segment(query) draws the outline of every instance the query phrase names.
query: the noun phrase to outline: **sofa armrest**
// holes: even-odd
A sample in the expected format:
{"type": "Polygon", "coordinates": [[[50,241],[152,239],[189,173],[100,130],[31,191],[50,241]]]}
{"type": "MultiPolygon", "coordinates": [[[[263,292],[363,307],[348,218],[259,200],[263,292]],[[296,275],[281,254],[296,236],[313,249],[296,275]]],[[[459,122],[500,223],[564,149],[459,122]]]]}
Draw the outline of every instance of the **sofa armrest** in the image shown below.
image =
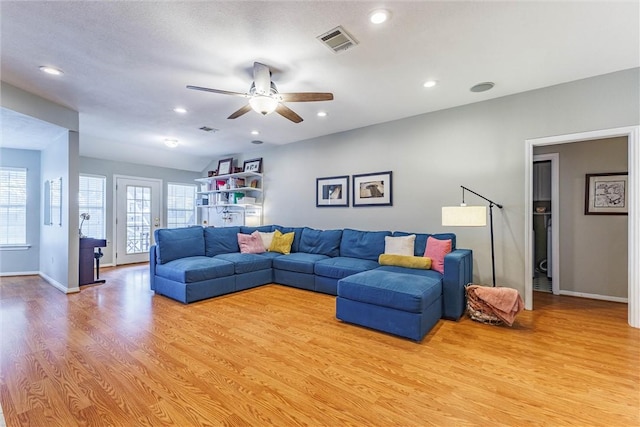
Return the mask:
{"type": "Polygon", "coordinates": [[[465,287],[467,284],[472,282],[473,272],[473,266],[472,251],[468,249],[456,249],[445,256],[444,261],[443,296],[443,318],[454,320],[458,320],[464,313],[466,308],[465,287]]]}
{"type": "Polygon", "coordinates": [[[151,290],[155,290],[155,282],[156,258],[156,245],[152,245],[150,248],[149,253],[149,258],[150,276],[149,274],[150,282],[150,288],[151,290]]]}

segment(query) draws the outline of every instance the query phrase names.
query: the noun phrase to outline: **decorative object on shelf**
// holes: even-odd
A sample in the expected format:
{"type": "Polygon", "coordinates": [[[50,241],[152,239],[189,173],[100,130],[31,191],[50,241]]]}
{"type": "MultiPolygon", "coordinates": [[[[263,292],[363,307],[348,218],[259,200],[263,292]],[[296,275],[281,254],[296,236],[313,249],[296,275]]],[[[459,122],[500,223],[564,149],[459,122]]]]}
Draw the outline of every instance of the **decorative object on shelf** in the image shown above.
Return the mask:
{"type": "Polygon", "coordinates": [[[364,206],[392,206],[392,171],[365,174],[353,175],[353,207],[364,206]]]}
{"type": "Polygon", "coordinates": [[[349,175],[341,176],[318,178],[316,180],[316,207],[349,207],[349,175]]]}
{"type": "Polygon", "coordinates": [[[448,207],[442,207],[442,226],[486,226],[486,206],[467,206],[464,201],[464,194],[465,190],[489,202],[490,231],[491,241],[492,279],[493,287],[496,287],[495,268],[494,233],[493,230],[493,217],[492,210],[494,206],[502,209],[503,206],[461,185],[462,191],[462,202],[460,206],[448,207]]]}
{"type": "Polygon", "coordinates": [[[535,208],[536,213],[545,213],[546,211],[546,207],[543,206],[539,206],[535,208]]]}
{"type": "Polygon", "coordinates": [[[232,172],[233,164],[233,158],[229,158],[220,160],[219,159],[217,173],[217,176],[230,174],[232,172]]]}
{"type": "Polygon", "coordinates": [[[262,173],[262,158],[258,158],[256,159],[248,160],[244,161],[243,167],[243,171],[246,172],[253,172],[262,173]]]}
{"type": "Polygon", "coordinates": [[[209,172],[208,170],[208,177],[212,177],[217,175],[217,171],[210,170],[209,172]]]}
{"type": "Polygon", "coordinates": [[[243,168],[239,167],[235,167],[234,165],[233,169],[233,173],[239,173],[243,172],[243,168]]]}
{"type": "Polygon", "coordinates": [[[617,173],[608,173],[586,174],[585,185],[585,215],[628,215],[628,172],[619,172],[617,173]]]}
{"type": "Polygon", "coordinates": [[[89,220],[90,218],[90,214],[88,213],[81,213],[80,215],[81,221],[79,229],[79,234],[80,238],[84,238],[87,237],[83,235],[82,231],[82,227],[85,220],[89,220]]]}

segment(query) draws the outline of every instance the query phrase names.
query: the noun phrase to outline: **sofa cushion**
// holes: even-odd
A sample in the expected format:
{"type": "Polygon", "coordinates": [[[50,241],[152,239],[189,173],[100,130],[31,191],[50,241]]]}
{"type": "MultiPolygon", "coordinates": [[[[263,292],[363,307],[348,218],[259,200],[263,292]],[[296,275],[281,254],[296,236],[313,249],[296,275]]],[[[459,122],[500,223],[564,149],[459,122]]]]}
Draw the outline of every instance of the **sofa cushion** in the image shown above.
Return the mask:
{"type": "Polygon", "coordinates": [[[407,236],[412,234],[416,235],[414,250],[414,256],[423,256],[426,248],[426,243],[429,236],[442,240],[450,239],[452,242],[452,250],[455,250],[456,246],[456,238],[455,234],[451,233],[424,234],[416,233],[410,233],[399,231],[395,231],[392,236],[407,236]]]}
{"type": "Polygon", "coordinates": [[[258,232],[262,240],[265,251],[268,251],[272,241],[275,234],[275,232],[274,231],[270,232],[260,232],[261,231],[258,232]]]}
{"type": "Polygon", "coordinates": [[[444,259],[445,255],[451,252],[451,248],[452,244],[451,240],[440,240],[430,236],[427,240],[426,251],[425,249],[424,257],[431,258],[432,262],[431,268],[434,270],[444,274],[444,259]]]}
{"type": "Polygon", "coordinates": [[[271,259],[256,254],[246,253],[231,253],[227,254],[221,254],[214,257],[214,259],[219,259],[233,263],[236,274],[239,274],[262,270],[271,268],[272,263],[271,259]]]}
{"type": "Polygon", "coordinates": [[[164,264],[180,258],[196,256],[205,256],[205,242],[203,228],[199,226],[195,227],[191,227],[170,229],[155,229],[154,236],[157,247],[157,260],[159,264],[164,264]]]}
{"type": "Polygon", "coordinates": [[[416,234],[412,234],[407,236],[385,236],[385,249],[384,254],[399,255],[410,256],[414,256],[416,234]]]}
{"type": "Polygon", "coordinates": [[[279,230],[276,229],[274,233],[273,238],[270,245],[268,250],[271,252],[276,252],[287,255],[291,253],[291,247],[295,236],[295,232],[291,232],[284,234],[279,230]]]}
{"type": "Polygon", "coordinates": [[[291,248],[291,252],[299,252],[299,247],[300,241],[304,227],[285,227],[277,225],[274,225],[274,229],[278,229],[284,234],[294,232],[294,239],[291,248]]]}
{"type": "Polygon", "coordinates": [[[377,270],[398,273],[416,275],[430,277],[436,280],[443,280],[443,275],[436,271],[429,269],[415,269],[397,266],[393,266],[383,265],[385,266],[378,267],[377,270]]]}
{"type": "Polygon", "coordinates": [[[340,255],[340,243],[343,230],[318,230],[306,227],[302,230],[299,251],[304,253],[324,255],[334,257],[340,255]]]}
{"type": "Polygon", "coordinates": [[[442,295],[442,280],[424,276],[383,271],[376,269],[356,274],[342,279],[338,283],[338,296],[352,300],[374,305],[392,308],[398,310],[416,313],[421,313],[442,295]]]}
{"type": "Polygon", "coordinates": [[[296,253],[292,253],[288,255],[282,255],[273,259],[273,268],[276,269],[310,274],[314,274],[314,264],[318,261],[329,258],[328,256],[320,254],[313,254],[301,252],[296,253]]]}
{"type": "Polygon", "coordinates": [[[316,261],[314,268],[314,273],[319,276],[339,279],[344,277],[364,271],[370,270],[379,267],[378,263],[374,261],[364,259],[345,257],[334,257],[316,261]]]}
{"type": "Polygon", "coordinates": [[[222,277],[230,276],[234,274],[234,264],[224,260],[203,256],[192,256],[173,260],[161,265],[156,265],[156,274],[161,277],[178,282],[185,283],[190,283],[222,277]]]}
{"type": "Polygon", "coordinates": [[[205,248],[205,255],[212,257],[219,254],[228,253],[235,253],[240,251],[237,238],[237,235],[240,231],[240,227],[209,227],[204,228],[205,248]]]}
{"type": "Polygon", "coordinates": [[[432,260],[427,257],[409,256],[404,255],[388,254],[381,254],[378,261],[380,265],[384,265],[397,266],[414,269],[430,269],[432,264],[432,260]]]}
{"type": "Polygon", "coordinates": [[[385,249],[385,237],[391,236],[391,231],[364,231],[349,229],[343,229],[340,245],[340,256],[345,257],[365,259],[373,261],[377,261],[380,254],[384,253],[385,249]]]}
{"type": "Polygon", "coordinates": [[[265,252],[265,250],[263,242],[259,232],[255,231],[249,235],[240,233],[237,234],[237,238],[241,254],[260,254],[265,252]]]}

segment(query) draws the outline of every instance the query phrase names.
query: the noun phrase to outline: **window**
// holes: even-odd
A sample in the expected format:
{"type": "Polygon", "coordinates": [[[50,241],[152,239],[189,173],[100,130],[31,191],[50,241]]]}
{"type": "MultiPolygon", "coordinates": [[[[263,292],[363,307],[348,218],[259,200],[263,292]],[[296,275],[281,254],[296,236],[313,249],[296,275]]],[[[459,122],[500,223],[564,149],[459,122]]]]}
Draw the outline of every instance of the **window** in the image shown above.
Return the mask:
{"type": "Polygon", "coordinates": [[[196,193],[196,186],[185,184],[174,184],[168,183],[168,190],[167,215],[167,228],[174,228],[190,226],[196,224],[196,207],[195,203],[196,193]]]}
{"type": "Polygon", "coordinates": [[[0,170],[0,245],[26,245],[26,229],[27,179],[26,181],[27,171],[25,168],[14,168],[2,167],[0,170]]]}
{"type": "Polygon", "coordinates": [[[83,221],[81,216],[80,218],[82,233],[84,236],[100,239],[105,239],[106,231],[105,193],[106,181],[106,177],[86,175],[80,175],[79,180],[79,216],[85,213],[89,213],[89,218],[83,221]]]}

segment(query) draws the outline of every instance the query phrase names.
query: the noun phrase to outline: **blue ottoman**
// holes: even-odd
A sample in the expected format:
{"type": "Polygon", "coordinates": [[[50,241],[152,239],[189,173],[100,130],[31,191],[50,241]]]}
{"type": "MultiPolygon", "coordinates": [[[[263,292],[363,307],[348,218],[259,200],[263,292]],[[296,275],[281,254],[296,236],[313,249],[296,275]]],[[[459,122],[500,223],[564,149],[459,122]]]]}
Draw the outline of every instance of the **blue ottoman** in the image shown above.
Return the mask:
{"type": "Polygon", "coordinates": [[[442,280],[430,277],[378,270],[371,270],[352,275],[339,280],[337,285],[336,316],[339,320],[382,331],[419,341],[431,330],[442,316],[442,280]]]}

